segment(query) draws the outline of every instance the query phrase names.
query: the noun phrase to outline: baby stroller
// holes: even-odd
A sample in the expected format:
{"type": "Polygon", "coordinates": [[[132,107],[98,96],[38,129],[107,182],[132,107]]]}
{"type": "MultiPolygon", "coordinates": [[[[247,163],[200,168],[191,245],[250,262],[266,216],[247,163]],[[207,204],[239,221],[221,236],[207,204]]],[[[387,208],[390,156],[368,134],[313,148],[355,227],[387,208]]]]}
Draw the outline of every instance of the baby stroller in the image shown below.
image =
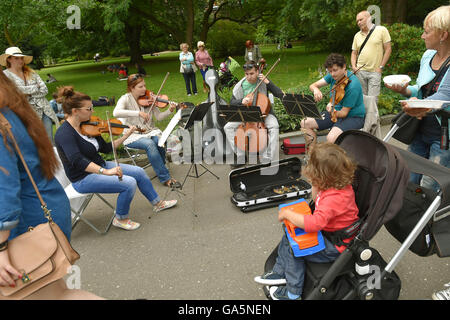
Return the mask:
{"type": "Polygon", "coordinates": [[[233,73],[239,68],[240,68],[240,64],[230,56],[225,60],[225,61],[220,64],[220,67],[218,71],[217,70],[219,77],[219,82],[217,88],[221,93],[225,88],[231,88],[240,81],[239,80],[235,75],[234,77],[233,73]]]}
{"type": "MultiPolygon", "coordinates": [[[[353,185],[355,192],[357,205],[359,209],[360,227],[352,233],[343,234],[343,239],[356,235],[350,244],[337,260],[331,263],[316,263],[306,262],[305,280],[302,299],[330,299],[344,300],[355,299],[368,300],[373,299],[398,299],[401,287],[401,280],[393,270],[410,246],[412,241],[417,238],[423,227],[433,214],[438,214],[437,210],[439,206],[448,206],[450,202],[450,196],[448,191],[450,186],[450,170],[411,153],[394,147],[365,132],[354,130],[343,132],[336,141],[358,164],[353,185]],[[421,220],[407,238],[391,261],[387,264],[377,250],[369,246],[369,242],[384,224],[393,219],[402,208],[403,202],[409,179],[409,169],[415,172],[427,174],[434,177],[440,177],[439,183],[445,192],[437,195],[421,220]]],[[[278,247],[276,247],[265,262],[265,272],[272,270],[276,260],[278,247]]],[[[269,288],[264,286],[265,295],[270,299],[269,288]]],[[[448,207],[438,211],[450,211],[448,207]]]]}

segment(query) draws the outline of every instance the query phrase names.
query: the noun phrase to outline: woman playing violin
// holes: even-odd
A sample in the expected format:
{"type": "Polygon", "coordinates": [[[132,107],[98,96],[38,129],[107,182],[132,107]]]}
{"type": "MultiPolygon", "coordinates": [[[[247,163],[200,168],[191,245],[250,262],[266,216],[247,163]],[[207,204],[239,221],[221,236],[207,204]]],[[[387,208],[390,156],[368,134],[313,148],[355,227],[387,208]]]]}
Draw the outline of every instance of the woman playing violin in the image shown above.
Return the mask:
{"type": "MultiPolygon", "coordinates": [[[[154,207],[155,213],[176,205],[177,200],[161,201],[152,184],[150,179],[142,168],[125,164],[117,165],[112,161],[105,161],[98,152],[107,153],[113,151],[113,146],[105,141],[101,135],[89,137],[82,134],[82,123],[90,119],[93,109],[91,98],[83,93],[74,91],[73,87],[66,86],[58,89],[58,98],[62,103],[63,109],[67,117],[66,121],[60,126],[55,135],[55,143],[66,174],[76,191],[82,193],[119,193],[116,208],[116,216],[113,221],[114,226],[128,230],[135,230],[141,225],[131,220],[129,216],[130,204],[134,196],[137,186],[142,193],[154,207]],[[122,177],[122,182],[117,178],[122,177]]],[[[118,146],[133,133],[136,128],[132,126],[121,138],[113,141],[114,147],[118,146]]]]}
{"type": "Polygon", "coordinates": [[[326,76],[310,85],[309,89],[313,92],[316,103],[323,98],[322,92],[318,89],[328,85],[333,89],[330,92],[330,101],[325,109],[328,111],[322,113],[323,119],[307,118],[301,121],[301,126],[305,133],[305,139],[308,147],[312,143],[316,143],[316,134],[315,130],[331,129],[327,136],[327,141],[333,143],[342,132],[352,129],[359,129],[364,126],[365,112],[362,89],[361,85],[357,77],[346,70],[346,61],[343,55],[332,53],[327,58],[324,65],[328,72],[326,76]]]}
{"type": "MultiPolygon", "coordinates": [[[[148,103],[147,106],[142,104],[140,97],[144,96],[147,92],[145,80],[140,74],[133,74],[128,77],[127,84],[127,93],[122,96],[118,101],[113,113],[113,115],[121,120],[125,124],[131,126],[137,126],[146,131],[142,134],[134,132],[128,135],[124,142],[127,147],[144,150],[146,151],[148,159],[151,164],[161,183],[171,187],[181,187],[180,183],[172,178],[165,164],[165,148],[157,146],[161,132],[154,124],[153,120],[154,118],[158,121],[165,119],[175,110],[175,105],[170,103],[168,109],[164,111],[160,111],[158,107],[152,103],[148,103]]],[[[128,134],[130,130],[126,130],[124,134],[128,134]]]]}

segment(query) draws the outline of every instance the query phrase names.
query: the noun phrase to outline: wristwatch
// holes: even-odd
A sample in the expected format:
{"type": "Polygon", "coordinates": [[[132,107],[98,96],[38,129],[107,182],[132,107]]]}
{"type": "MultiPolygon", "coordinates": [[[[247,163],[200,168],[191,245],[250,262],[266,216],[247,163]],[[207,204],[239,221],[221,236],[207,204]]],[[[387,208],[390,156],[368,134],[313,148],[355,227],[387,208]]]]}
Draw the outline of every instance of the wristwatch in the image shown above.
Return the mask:
{"type": "Polygon", "coordinates": [[[99,174],[103,174],[103,173],[105,169],[102,167],[100,167],[99,172],[99,174]]]}
{"type": "Polygon", "coordinates": [[[379,67],[381,70],[385,69],[383,68],[385,67],[380,65],[379,67]]]}

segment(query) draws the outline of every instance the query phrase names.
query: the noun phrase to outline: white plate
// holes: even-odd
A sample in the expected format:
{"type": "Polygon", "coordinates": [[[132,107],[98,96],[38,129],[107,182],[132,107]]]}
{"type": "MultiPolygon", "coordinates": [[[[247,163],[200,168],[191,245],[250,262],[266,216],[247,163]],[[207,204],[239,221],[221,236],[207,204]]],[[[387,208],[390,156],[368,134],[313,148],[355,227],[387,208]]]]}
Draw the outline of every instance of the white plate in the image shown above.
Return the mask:
{"type": "Polygon", "coordinates": [[[450,103],[450,101],[436,100],[426,100],[413,99],[409,100],[400,100],[400,102],[406,102],[410,108],[423,108],[440,109],[444,103],[450,103]]]}
{"type": "Polygon", "coordinates": [[[386,84],[391,85],[391,86],[395,84],[402,85],[404,85],[410,82],[411,80],[411,79],[408,75],[404,75],[400,74],[401,75],[392,75],[386,76],[383,78],[383,82],[386,84]]]}

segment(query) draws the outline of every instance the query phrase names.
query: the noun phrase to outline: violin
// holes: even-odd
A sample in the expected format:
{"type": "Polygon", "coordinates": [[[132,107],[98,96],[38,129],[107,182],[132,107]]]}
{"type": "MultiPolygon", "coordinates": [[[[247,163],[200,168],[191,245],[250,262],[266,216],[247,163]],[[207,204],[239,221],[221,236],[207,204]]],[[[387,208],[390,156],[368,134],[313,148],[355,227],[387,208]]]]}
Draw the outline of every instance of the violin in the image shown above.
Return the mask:
{"type": "Polygon", "coordinates": [[[149,90],[146,90],[145,94],[142,96],[138,98],[138,104],[143,107],[155,106],[159,108],[164,108],[169,104],[176,105],[177,107],[178,103],[171,101],[167,100],[169,99],[167,95],[158,95],[149,90]]]}
{"type": "Polygon", "coordinates": [[[336,112],[334,109],[335,105],[340,103],[344,97],[345,95],[345,89],[347,85],[351,82],[350,77],[355,74],[362,68],[367,64],[363,64],[363,65],[353,72],[348,76],[347,75],[347,71],[344,76],[344,77],[337,81],[330,91],[329,93],[332,92],[332,95],[330,99],[330,103],[332,103],[331,117],[331,121],[335,123],[337,120],[336,112]]]}
{"type": "MultiPolygon", "coordinates": [[[[103,133],[110,133],[108,123],[107,121],[103,120],[99,117],[95,116],[91,116],[89,120],[81,123],[81,133],[89,137],[94,137],[99,136],[103,133]]],[[[129,127],[128,125],[124,125],[120,120],[112,118],[114,119],[109,119],[111,130],[111,135],[121,135],[124,129],[129,127]]],[[[139,132],[145,132],[145,130],[140,128],[135,129],[139,132]]]]}
{"type": "Polygon", "coordinates": [[[339,80],[331,89],[332,95],[330,99],[330,103],[332,103],[331,117],[331,121],[335,123],[337,120],[336,112],[334,108],[336,104],[338,104],[341,102],[345,95],[345,89],[347,86],[351,81],[347,75],[345,73],[344,77],[339,80]]]}

